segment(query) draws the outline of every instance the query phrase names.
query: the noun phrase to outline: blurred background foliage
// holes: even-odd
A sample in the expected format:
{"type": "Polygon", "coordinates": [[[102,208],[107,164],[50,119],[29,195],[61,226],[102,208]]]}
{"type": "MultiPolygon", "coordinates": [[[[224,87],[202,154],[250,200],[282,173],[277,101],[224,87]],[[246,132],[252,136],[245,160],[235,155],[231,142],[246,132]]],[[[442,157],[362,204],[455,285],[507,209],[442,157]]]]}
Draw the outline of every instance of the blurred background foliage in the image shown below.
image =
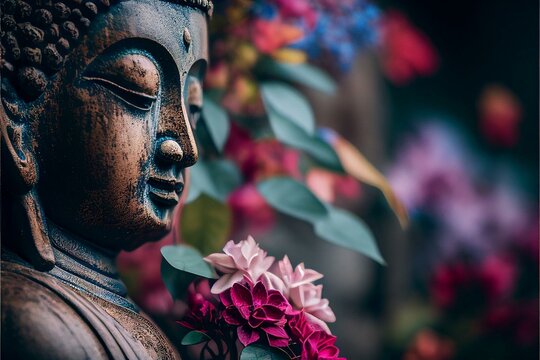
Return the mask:
{"type": "MultiPolygon", "coordinates": [[[[213,136],[228,161],[212,163],[221,154],[213,148],[204,169],[194,169],[188,202],[170,237],[123,256],[119,261],[133,298],[160,322],[174,340],[179,341],[173,319],[183,312],[183,304],[172,301],[159,276],[161,245],[182,241],[195,245],[206,254],[230,238],[239,240],[252,233],[273,256],[288,254],[292,262],[302,262],[326,275],[322,282],[338,319],[332,328],[343,354],[351,359],[532,359],[538,357],[538,162],[539,115],[538,110],[538,2],[529,1],[456,1],[448,2],[378,0],[367,15],[364,7],[356,24],[369,18],[359,43],[339,41],[335,23],[328,22],[317,35],[320,42],[308,37],[283,50],[283,45],[297,36],[292,28],[244,28],[237,31],[234,46],[213,38],[213,64],[207,78],[206,101],[202,115],[216,120],[217,130],[197,129],[200,142],[213,136]],[[298,181],[322,201],[355,214],[355,223],[374,235],[386,267],[361,255],[316,239],[320,235],[304,213],[276,212],[270,198],[261,196],[260,181],[282,174],[298,181]],[[312,137],[273,141],[264,125],[264,105],[273,99],[257,97],[260,81],[277,72],[295,84],[294,89],[308,100],[312,111],[291,107],[288,111],[311,111],[317,131],[304,123],[312,137]],[[384,174],[410,214],[410,225],[404,232],[379,191],[324,163],[334,164],[341,140],[351,143],[384,174]],[[309,62],[329,73],[336,83],[317,73],[292,71],[262,62],[261,58],[284,64],[309,62]],[[243,76],[226,77],[223,66],[243,76]],[[249,29],[260,29],[261,37],[253,38],[249,29]],[[224,128],[231,132],[228,138],[218,139],[224,128]],[[316,49],[326,47],[326,56],[316,49]],[[236,61],[219,61],[230,56],[236,61]],[[229,125],[226,117],[236,118],[229,125]]],[[[309,19],[300,0],[286,3],[309,19]]],[[[233,1],[236,5],[250,7],[251,1],[233,1]]],[[[218,3],[215,27],[221,27],[218,3]]],[[[223,18],[229,20],[242,13],[229,13],[223,18]]],[[[278,0],[254,2],[284,5],[278,0]]],[[[370,255],[365,246],[359,251],[370,255]]]]}

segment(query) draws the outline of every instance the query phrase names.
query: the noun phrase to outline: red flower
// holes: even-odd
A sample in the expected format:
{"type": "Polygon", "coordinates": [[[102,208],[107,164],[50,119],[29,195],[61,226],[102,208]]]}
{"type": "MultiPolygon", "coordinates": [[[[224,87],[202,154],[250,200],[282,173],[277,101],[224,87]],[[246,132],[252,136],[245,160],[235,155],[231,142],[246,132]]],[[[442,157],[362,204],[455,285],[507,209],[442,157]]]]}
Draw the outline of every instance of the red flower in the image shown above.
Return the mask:
{"type": "Polygon", "coordinates": [[[450,340],[442,337],[427,328],[419,332],[415,337],[404,357],[404,360],[447,360],[453,358],[455,344],[450,340]]]}
{"type": "Polygon", "coordinates": [[[428,38],[410,23],[408,19],[401,13],[397,11],[388,11],[382,22],[382,60],[383,70],[390,81],[398,85],[404,85],[419,75],[430,75],[435,72],[438,66],[438,56],[428,38]]]}
{"type": "Polygon", "coordinates": [[[431,291],[432,295],[437,306],[444,309],[450,309],[468,304],[469,308],[473,302],[478,306],[490,305],[501,301],[509,296],[515,288],[517,277],[517,269],[514,260],[510,257],[503,254],[489,256],[478,264],[465,264],[461,263],[441,266],[435,271],[432,282],[431,291]]]}
{"type": "Polygon", "coordinates": [[[278,20],[269,20],[257,19],[253,22],[253,26],[251,29],[251,35],[252,41],[258,50],[262,53],[267,54],[271,53],[300,39],[303,35],[302,30],[296,26],[290,25],[278,20]]]}
{"type": "Polygon", "coordinates": [[[280,292],[273,290],[267,290],[262,282],[257,282],[254,286],[249,283],[245,286],[236,282],[233,287],[220,294],[221,302],[227,307],[222,313],[222,318],[227,324],[237,326],[237,334],[241,343],[246,346],[260,339],[261,332],[266,335],[269,345],[275,347],[283,347],[289,344],[290,338],[284,328],[286,321],[285,316],[291,308],[290,305],[280,292]]]}
{"type": "Polygon", "coordinates": [[[480,129],[487,140],[497,145],[509,147],[514,146],[518,140],[518,126],[522,116],[522,110],[520,102],[511,91],[501,86],[495,85],[490,85],[482,92],[479,103],[480,121],[480,129]]]}
{"type": "Polygon", "coordinates": [[[248,183],[237,189],[229,195],[228,203],[233,211],[234,215],[234,228],[236,232],[244,231],[250,234],[260,234],[269,230],[275,224],[275,211],[267,204],[266,200],[262,197],[253,183],[248,183]]]}
{"type": "Polygon", "coordinates": [[[489,310],[483,322],[483,330],[501,335],[510,339],[522,346],[529,346],[537,344],[539,333],[539,301],[537,297],[536,299],[522,300],[507,303],[496,306],[489,310]]]}

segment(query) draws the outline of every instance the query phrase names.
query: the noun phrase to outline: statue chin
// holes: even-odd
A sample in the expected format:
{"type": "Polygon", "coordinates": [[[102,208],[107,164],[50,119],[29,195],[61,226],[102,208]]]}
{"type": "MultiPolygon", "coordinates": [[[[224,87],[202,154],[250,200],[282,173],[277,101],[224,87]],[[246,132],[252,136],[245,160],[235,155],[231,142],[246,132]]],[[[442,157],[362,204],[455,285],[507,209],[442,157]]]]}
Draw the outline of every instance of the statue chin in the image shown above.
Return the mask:
{"type": "Polygon", "coordinates": [[[2,194],[2,347],[2,357],[22,359],[66,358],[75,359],[179,359],[176,350],[155,325],[144,316],[130,299],[116,269],[116,256],[120,250],[132,250],[146,242],[159,240],[170,231],[174,212],[183,193],[185,169],[197,162],[198,153],[191,125],[200,110],[201,99],[190,103],[191,86],[201,86],[207,55],[207,19],[213,5],[210,1],[189,0],[155,1],[142,0],[65,2],[57,0],[50,2],[4,0],[0,12],[4,34],[2,38],[2,103],[0,110],[2,194]]]}

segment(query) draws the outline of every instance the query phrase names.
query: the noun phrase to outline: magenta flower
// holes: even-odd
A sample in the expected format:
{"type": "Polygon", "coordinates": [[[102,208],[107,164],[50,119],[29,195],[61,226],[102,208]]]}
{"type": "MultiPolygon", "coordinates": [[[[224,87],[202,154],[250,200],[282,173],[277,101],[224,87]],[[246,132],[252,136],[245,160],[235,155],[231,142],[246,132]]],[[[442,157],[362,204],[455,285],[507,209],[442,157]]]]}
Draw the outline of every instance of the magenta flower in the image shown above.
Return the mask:
{"type": "Polygon", "coordinates": [[[288,331],[291,335],[291,339],[295,342],[302,343],[311,335],[311,333],[318,329],[311,323],[307,320],[304,312],[302,311],[287,317],[287,323],[288,331]]]}
{"type": "Polygon", "coordinates": [[[261,249],[250,235],[248,238],[236,244],[231,240],[225,246],[223,250],[224,254],[220,253],[213,253],[204,258],[210,264],[223,274],[211,288],[211,292],[215,294],[219,294],[230,288],[236,283],[242,281],[244,277],[248,278],[253,283],[257,282],[263,273],[265,273],[274,262],[274,257],[267,256],[267,253],[261,249]]]}
{"type": "Polygon", "coordinates": [[[202,294],[197,291],[200,290],[201,286],[196,286],[195,284],[191,284],[188,290],[188,311],[181,321],[177,321],[177,323],[188,329],[200,331],[206,333],[217,327],[217,321],[219,318],[219,314],[215,304],[208,299],[202,294]]]}
{"type": "Polygon", "coordinates": [[[257,282],[254,286],[248,281],[246,286],[236,282],[231,288],[221,293],[220,296],[221,301],[226,307],[222,313],[222,317],[225,322],[230,325],[237,326],[237,332],[238,338],[243,345],[246,346],[260,339],[261,334],[265,335],[270,346],[277,347],[283,347],[289,344],[290,338],[284,328],[286,321],[286,314],[290,314],[292,310],[289,304],[282,294],[275,290],[267,290],[262,282],[257,282]]]}
{"type": "Polygon", "coordinates": [[[339,349],[335,345],[336,337],[325,332],[325,331],[318,330],[313,332],[312,332],[304,342],[302,349],[301,360],[345,360],[345,358],[339,356],[339,349]]]}

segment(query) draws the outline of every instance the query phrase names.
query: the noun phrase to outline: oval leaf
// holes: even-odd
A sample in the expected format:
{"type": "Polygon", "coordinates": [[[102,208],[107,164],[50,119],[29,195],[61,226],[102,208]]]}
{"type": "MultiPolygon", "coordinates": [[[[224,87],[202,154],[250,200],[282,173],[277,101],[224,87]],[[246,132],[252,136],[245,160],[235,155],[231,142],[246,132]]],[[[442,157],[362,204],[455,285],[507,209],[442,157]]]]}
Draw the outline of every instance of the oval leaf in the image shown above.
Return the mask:
{"type": "Polygon", "coordinates": [[[270,109],[268,115],[271,127],[277,139],[287,145],[298,149],[304,151],[321,165],[331,170],[340,172],[344,171],[341,165],[340,160],[334,149],[328,143],[316,136],[311,136],[296,125],[285,118],[278,113],[270,109]]]}
{"type": "Polygon", "coordinates": [[[194,166],[190,168],[190,184],[189,193],[185,203],[189,203],[197,199],[200,194],[205,194],[221,202],[225,202],[229,194],[240,185],[242,181],[242,177],[239,170],[235,164],[229,160],[222,159],[209,161],[199,160],[194,166]]]}
{"type": "Polygon", "coordinates": [[[352,214],[344,210],[335,208],[328,204],[328,216],[320,220],[315,223],[315,231],[319,236],[328,241],[335,244],[354,250],[367,256],[382,264],[386,264],[381,255],[371,232],[365,224],[365,223],[352,214]]]}
{"type": "Polygon", "coordinates": [[[314,222],[327,216],[327,209],[323,203],[303,184],[290,178],[284,177],[273,177],[257,184],[257,188],[260,193],[272,207],[288,215],[307,221],[314,222]]]}
{"type": "Polygon", "coordinates": [[[191,203],[184,206],[181,214],[180,225],[181,237],[183,241],[199,250],[203,254],[207,254],[220,251],[227,240],[232,227],[232,213],[228,206],[213,199],[205,195],[201,195],[198,199],[191,203]]]}
{"type": "Polygon", "coordinates": [[[184,245],[169,245],[161,248],[161,252],[164,260],[174,268],[180,271],[195,275],[196,276],[211,279],[215,279],[216,275],[210,266],[203,259],[200,253],[195,249],[190,246],[184,245]]]}
{"type": "Polygon", "coordinates": [[[278,349],[256,344],[247,346],[243,349],[240,356],[240,360],[285,360],[290,358],[284,352],[278,349]]]}
{"type": "Polygon", "coordinates": [[[205,334],[199,331],[191,331],[185,335],[181,340],[181,344],[185,346],[193,345],[197,344],[210,340],[210,338],[205,334]]]}
{"type": "Polygon", "coordinates": [[[315,123],[312,110],[308,102],[302,94],[292,87],[283,83],[273,82],[268,82],[260,85],[261,94],[267,111],[272,110],[276,112],[299,127],[309,135],[313,135],[315,131],[315,123]]]}
{"type": "Polygon", "coordinates": [[[218,151],[222,151],[229,134],[230,128],[229,119],[225,110],[215,102],[209,99],[205,99],[202,110],[202,118],[215,145],[218,151]]]}

